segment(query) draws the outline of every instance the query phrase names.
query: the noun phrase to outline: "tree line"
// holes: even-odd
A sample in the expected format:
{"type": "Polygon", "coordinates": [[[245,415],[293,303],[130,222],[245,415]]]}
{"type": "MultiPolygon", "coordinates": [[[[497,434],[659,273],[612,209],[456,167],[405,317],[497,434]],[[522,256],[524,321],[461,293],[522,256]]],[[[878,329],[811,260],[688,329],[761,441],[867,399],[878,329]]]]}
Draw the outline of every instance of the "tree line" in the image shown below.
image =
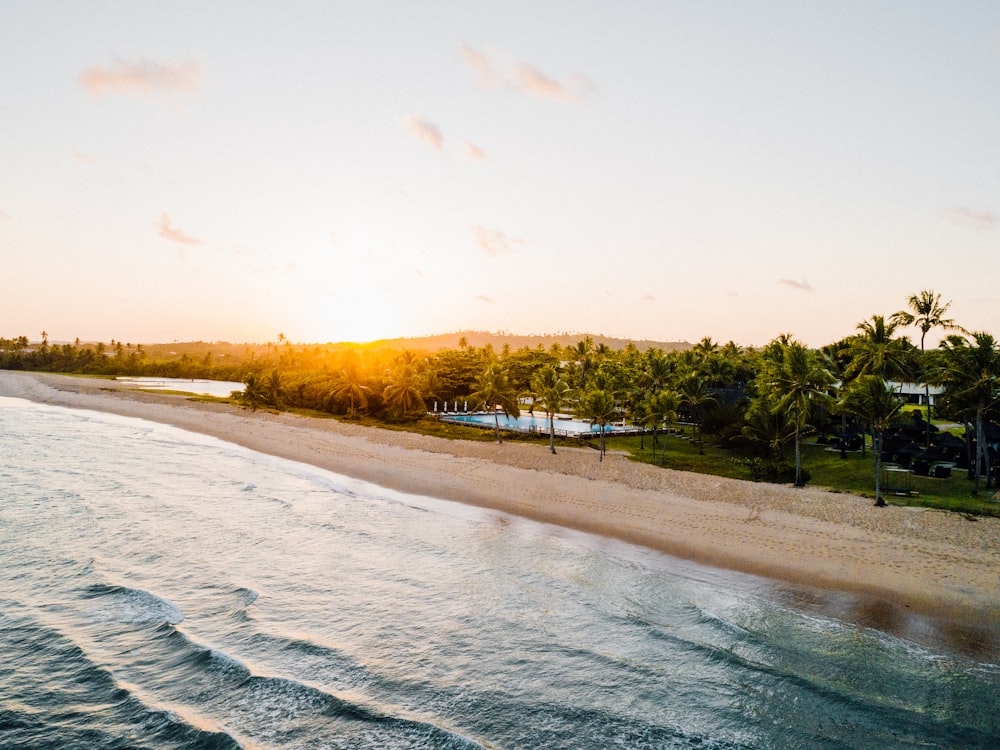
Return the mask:
{"type": "MultiPolygon", "coordinates": [[[[651,431],[654,449],[665,444],[666,435],[679,421],[689,425],[700,450],[707,434],[717,443],[756,460],[768,479],[787,466],[797,487],[807,480],[800,451],[804,437],[815,432],[835,435],[843,450],[856,435],[870,435],[877,502],[881,504],[881,443],[886,433],[905,418],[899,382],[924,383],[926,447],[931,447],[931,416],[964,425],[969,470],[977,493],[982,479],[992,488],[998,447],[989,424],[1000,416],[1000,345],[986,331],[968,331],[946,316],[950,305],[929,289],[910,296],[901,310],[859,322],[853,334],[815,350],[783,333],[762,348],[743,348],[732,342],[720,344],[707,337],[685,351],[639,350],[633,343],[616,350],[585,337],[574,345],[475,347],[460,339],[456,348],[437,351],[291,344],[283,335],[263,350],[258,347],[239,360],[218,361],[207,344],[203,355],[152,359],[140,344],[50,345],[43,331],[42,344],[30,347],[27,338],[0,339],[1,368],[107,375],[138,375],[233,380],[246,384],[240,399],[250,407],[293,408],[387,421],[414,421],[447,404],[514,416],[524,409],[545,414],[550,425],[550,450],[555,453],[554,418],[566,410],[599,426],[600,456],[604,450],[604,427],[623,420],[651,431]],[[937,328],[945,335],[938,348],[926,350],[926,336],[937,328]],[[919,347],[902,334],[908,327],[920,332],[919,347]],[[930,414],[931,385],[944,389],[930,414]]],[[[498,442],[503,436],[498,415],[495,425],[498,442]]]]}

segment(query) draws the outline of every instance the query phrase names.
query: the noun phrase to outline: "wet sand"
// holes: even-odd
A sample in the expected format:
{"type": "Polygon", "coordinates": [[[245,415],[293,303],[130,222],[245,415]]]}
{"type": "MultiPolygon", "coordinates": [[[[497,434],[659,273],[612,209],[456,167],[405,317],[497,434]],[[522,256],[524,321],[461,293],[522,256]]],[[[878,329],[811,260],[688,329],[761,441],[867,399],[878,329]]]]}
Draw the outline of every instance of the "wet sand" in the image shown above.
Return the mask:
{"type": "Polygon", "coordinates": [[[255,450],[310,464],[397,490],[480,506],[631,542],[695,561],[831,591],[863,595],[881,620],[921,612],[977,631],[1000,632],[1000,518],[968,519],[959,514],[919,508],[874,508],[870,499],[810,487],[796,488],[673,471],[636,463],[610,452],[601,463],[595,450],[563,447],[553,456],[545,445],[455,441],[316,418],[249,410],[226,404],[196,402],[183,396],[135,391],[106,380],[0,371],[0,395],[148,419],[217,437],[255,450]]]}

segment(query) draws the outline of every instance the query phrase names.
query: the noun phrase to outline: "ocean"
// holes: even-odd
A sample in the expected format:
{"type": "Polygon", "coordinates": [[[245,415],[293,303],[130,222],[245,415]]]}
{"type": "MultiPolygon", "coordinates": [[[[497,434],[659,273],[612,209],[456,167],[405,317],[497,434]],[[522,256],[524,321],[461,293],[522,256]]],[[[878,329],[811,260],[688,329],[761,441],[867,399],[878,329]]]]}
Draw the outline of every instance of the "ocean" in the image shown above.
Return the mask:
{"type": "Polygon", "coordinates": [[[151,422],[0,397],[0,748],[387,748],[573,748],[995,748],[1000,746],[1000,666],[994,649],[949,648],[947,636],[913,640],[830,610],[837,597],[682,561],[649,550],[438,499],[405,494],[151,422]]]}

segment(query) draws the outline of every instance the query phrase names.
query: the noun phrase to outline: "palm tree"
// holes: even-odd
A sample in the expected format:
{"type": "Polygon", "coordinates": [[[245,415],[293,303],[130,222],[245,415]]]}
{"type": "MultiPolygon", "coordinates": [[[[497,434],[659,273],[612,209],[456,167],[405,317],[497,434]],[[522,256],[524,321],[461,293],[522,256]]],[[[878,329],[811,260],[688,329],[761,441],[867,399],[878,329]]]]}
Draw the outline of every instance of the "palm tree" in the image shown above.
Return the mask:
{"type": "Polygon", "coordinates": [[[864,321],[858,324],[857,328],[861,333],[849,338],[847,342],[848,351],[852,360],[847,369],[847,377],[851,378],[867,374],[874,374],[886,379],[902,379],[911,371],[913,360],[911,347],[905,339],[893,337],[899,324],[891,319],[887,321],[884,316],[874,315],[870,321],[864,321]]]}
{"type": "Polygon", "coordinates": [[[790,412],[777,410],[774,396],[768,389],[752,399],[744,417],[746,423],[741,430],[742,434],[754,442],[766,445],[771,457],[783,464],[785,457],[785,445],[795,439],[796,428],[790,412]]]}
{"type": "Polygon", "coordinates": [[[695,436],[699,449],[699,454],[704,454],[701,427],[703,419],[703,407],[716,401],[715,395],[709,390],[706,378],[696,373],[691,373],[680,382],[681,403],[687,406],[694,422],[695,436]]]}
{"type": "Polygon", "coordinates": [[[263,385],[265,394],[266,403],[276,408],[281,408],[282,400],[284,393],[284,389],[280,372],[275,368],[270,373],[263,385]]]}
{"type": "MultiPolygon", "coordinates": [[[[649,395],[645,403],[645,410],[648,422],[653,426],[654,459],[657,440],[657,430],[659,425],[665,422],[671,425],[676,419],[682,396],[675,390],[662,390],[649,395]]],[[[664,435],[663,450],[661,456],[661,463],[665,462],[667,446],[667,435],[665,431],[664,435]]]]}
{"type": "Polygon", "coordinates": [[[889,428],[900,411],[903,403],[896,390],[878,375],[863,375],[851,383],[845,390],[839,405],[844,411],[857,417],[867,423],[871,431],[873,440],[873,459],[876,500],[875,507],[886,507],[881,490],[881,468],[882,438],[885,430],[889,428]]]}
{"type": "Polygon", "coordinates": [[[776,400],[773,411],[790,414],[795,428],[795,487],[804,487],[801,463],[801,434],[814,405],[829,403],[827,392],[835,379],[823,366],[820,356],[797,341],[786,344],[779,344],[781,360],[764,359],[764,389],[769,390],[776,400]]]}
{"type": "Polygon", "coordinates": [[[357,366],[350,365],[341,372],[339,381],[331,391],[331,395],[338,400],[349,399],[349,414],[353,417],[356,413],[356,401],[362,410],[366,409],[368,404],[368,393],[371,389],[365,383],[357,366]]]}
{"type": "Polygon", "coordinates": [[[600,438],[599,461],[603,461],[605,450],[605,436],[606,426],[613,421],[617,415],[618,411],[613,393],[605,389],[594,388],[586,392],[580,404],[582,416],[590,421],[592,425],[597,424],[600,429],[600,438]]]}
{"type": "Polygon", "coordinates": [[[404,419],[407,417],[407,412],[417,407],[424,406],[423,395],[420,389],[420,378],[413,365],[405,362],[396,367],[390,375],[388,384],[383,391],[383,397],[390,409],[399,411],[404,419]]]}
{"type": "Polygon", "coordinates": [[[986,413],[1000,401],[1000,346],[991,334],[979,331],[971,333],[971,341],[961,336],[949,336],[941,345],[942,369],[939,376],[948,397],[958,402],[968,403],[974,410],[974,424],[976,439],[976,453],[973,466],[974,487],[973,494],[978,494],[981,468],[987,476],[987,489],[991,487],[990,457],[984,429],[986,413]]]}
{"type": "Polygon", "coordinates": [[[568,382],[561,377],[554,366],[549,365],[538,371],[532,381],[532,390],[537,396],[548,417],[550,438],[550,450],[552,454],[556,454],[554,443],[554,416],[569,399],[572,389],[568,382]]]}
{"type": "MultiPolygon", "coordinates": [[[[952,302],[941,303],[940,295],[930,290],[923,290],[918,293],[910,295],[907,301],[908,310],[898,311],[891,316],[891,320],[902,326],[914,325],[920,329],[921,333],[920,343],[921,365],[926,366],[925,341],[927,333],[934,328],[951,329],[961,329],[952,319],[944,317],[952,302]]],[[[925,386],[926,426],[926,448],[930,448],[931,424],[931,408],[928,377],[925,370],[923,377],[925,386]]]]}
{"type": "Polygon", "coordinates": [[[492,411],[495,418],[496,435],[498,444],[502,444],[502,438],[499,423],[498,408],[508,417],[518,417],[520,412],[515,391],[511,386],[506,372],[497,362],[488,365],[477,379],[475,392],[470,395],[470,399],[476,404],[476,408],[492,411]]]}
{"type": "Polygon", "coordinates": [[[253,372],[249,372],[243,377],[244,388],[243,392],[236,394],[241,402],[249,405],[252,411],[256,411],[259,404],[265,401],[266,395],[265,385],[261,379],[253,372]]]}

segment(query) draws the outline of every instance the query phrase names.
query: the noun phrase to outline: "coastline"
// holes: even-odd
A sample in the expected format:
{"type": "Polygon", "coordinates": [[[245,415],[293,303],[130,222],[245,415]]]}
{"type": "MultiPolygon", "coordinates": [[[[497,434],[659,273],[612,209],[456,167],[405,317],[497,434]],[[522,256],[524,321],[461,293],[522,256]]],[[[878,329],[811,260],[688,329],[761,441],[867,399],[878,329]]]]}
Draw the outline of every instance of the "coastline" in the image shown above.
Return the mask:
{"type": "Polygon", "coordinates": [[[554,457],[544,445],[456,441],[283,413],[253,412],[227,404],[195,402],[184,396],[130,390],[111,381],[47,374],[0,371],[0,395],[145,419],[207,434],[254,450],[313,465],[397,490],[470,504],[629,542],[702,563],[800,585],[868,597],[877,602],[873,619],[900,619],[913,612],[997,635],[1000,631],[1000,518],[969,520],[959,514],[920,508],[873,508],[870,499],[808,487],[803,489],[674,471],[632,462],[610,452],[602,463],[587,449],[562,448],[554,457]]]}

